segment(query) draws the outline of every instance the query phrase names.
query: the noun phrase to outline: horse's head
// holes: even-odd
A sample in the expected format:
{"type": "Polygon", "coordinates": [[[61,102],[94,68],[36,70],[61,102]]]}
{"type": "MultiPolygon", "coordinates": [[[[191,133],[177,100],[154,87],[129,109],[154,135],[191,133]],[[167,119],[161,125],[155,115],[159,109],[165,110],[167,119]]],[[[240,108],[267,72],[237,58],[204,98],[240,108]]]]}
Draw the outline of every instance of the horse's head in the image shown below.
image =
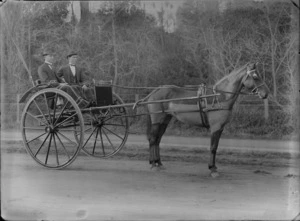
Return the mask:
{"type": "Polygon", "coordinates": [[[260,97],[260,98],[265,99],[268,97],[269,90],[262,78],[258,72],[256,68],[257,64],[248,64],[247,66],[246,75],[243,80],[243,86],[247,89],[251,91],[251,93],[256,94],[260,97]]]}

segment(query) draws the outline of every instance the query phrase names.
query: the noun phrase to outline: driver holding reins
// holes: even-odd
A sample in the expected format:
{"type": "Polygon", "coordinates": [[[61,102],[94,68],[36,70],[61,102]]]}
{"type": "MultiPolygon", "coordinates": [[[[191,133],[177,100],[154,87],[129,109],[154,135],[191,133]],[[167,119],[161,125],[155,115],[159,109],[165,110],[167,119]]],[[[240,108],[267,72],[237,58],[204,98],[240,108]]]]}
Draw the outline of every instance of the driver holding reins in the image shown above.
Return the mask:
{"type": "Polygon", "coordinates": [[[95,96],[94,90],[91,86],[93,83],[92,79],[90,76],[91,74],[85,69],[77,65],[78,55],[78,53],[74,51],[70,51],[66,56],[68,60],[68,65],[61,67],[57,73],[57,77],[58,77],[70,85],[77,85],[81,87],[81,90],[84,97],[87,100],[92,104],[96,101],[95,96]]]}
{"type": "MultiPolygon", "coordinates": [[[[83,91],[81,86],[74,84],[68,84],[68,83],[64,78],[57,75],[53,66],[54,58],[54,52],[48,49],[43,51],[42,55],[44,58],[45,62],[38,69],[38,75],[42,84],[47,84],[49,88],[50,87],[55,87],[64,91],[70,95],[77,103],[80,108],[86,108],[91,106],[92,102],[88,99],[86,97],[83,91]]],[[[62,105],[63,101],[59,98],[56,104],[57,105],[62,105]]]]}

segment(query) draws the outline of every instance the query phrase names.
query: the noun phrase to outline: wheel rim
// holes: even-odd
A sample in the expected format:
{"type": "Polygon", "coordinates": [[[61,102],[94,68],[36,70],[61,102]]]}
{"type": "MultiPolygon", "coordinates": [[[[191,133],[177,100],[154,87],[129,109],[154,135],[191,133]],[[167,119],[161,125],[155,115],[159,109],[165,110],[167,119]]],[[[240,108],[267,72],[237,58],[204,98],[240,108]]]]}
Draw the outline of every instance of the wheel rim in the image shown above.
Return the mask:
{"type": "MultiPolygon", "coordinates": [[[[84,130],[86,140],[84,141],[82,150],[87,154],[94,157],[105,158],[111,157],[120,151],[125,144],[128,136],[128,118],[125,116],[127,112],[125,107],[114,108],[113,106],[106,110],[97,110],[90,113],[85,113],[83,117],[84,117],[85,127],[85,132],[84,130]]],[[[120,97],[113,93],[113,104],[122,104],[124,103],[120,97]]]]}
{"type": "Polygon", "coordinates": [[[26,104],[22,116],[22,124],[21,126],[24,144],[27,151],[30,155],[38,164],[51,169],[60,169],[69,165],[74,161],[80,150],[83,142],[83,134],[84,126],[82,114],[75,101],[66,93],[60,90],[51,88],[42,90],[33,95],[26,104]],[[58,100],[63,100],[63,104],[59,107],[57,106],[58,100]],[[76,140],[73,135],[74,133],[78,134],[76,140]]]}

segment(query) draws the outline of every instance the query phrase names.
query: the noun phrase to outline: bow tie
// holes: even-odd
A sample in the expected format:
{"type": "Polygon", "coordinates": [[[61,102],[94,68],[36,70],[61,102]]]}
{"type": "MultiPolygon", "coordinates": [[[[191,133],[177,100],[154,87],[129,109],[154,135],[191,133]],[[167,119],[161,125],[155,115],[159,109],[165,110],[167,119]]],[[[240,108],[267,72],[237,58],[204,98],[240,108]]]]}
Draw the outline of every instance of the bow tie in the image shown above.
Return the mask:
{"type": "Polygon", "coordinates": [[[75,65],[71,64],[69,64],[70,66],[75,67],[75,65]]]}
{"type": "Polygon", "coordinates": [[[46,63],[49,67],[52,71],[52,64],[48,63],[46,63]]]}

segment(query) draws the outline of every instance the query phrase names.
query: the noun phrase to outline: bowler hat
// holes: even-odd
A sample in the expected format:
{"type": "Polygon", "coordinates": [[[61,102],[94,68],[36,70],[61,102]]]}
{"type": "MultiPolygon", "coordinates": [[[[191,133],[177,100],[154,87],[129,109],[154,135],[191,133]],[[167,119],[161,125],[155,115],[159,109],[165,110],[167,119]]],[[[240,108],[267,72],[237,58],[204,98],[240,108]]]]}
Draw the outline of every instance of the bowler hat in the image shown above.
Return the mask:
{"type": "Polygon", "coordinates": [[[53,50],[49,49],[45,49],[42,53],[42,56],[51,55],[55,54],[54,53],[53,50]]]}
{"type": "Polygon", "coordinates": [[[78,55],[78,53],[74,51],[70,51],[67,55],[67,59],[68,58],[74,55],[78,55]]]}

